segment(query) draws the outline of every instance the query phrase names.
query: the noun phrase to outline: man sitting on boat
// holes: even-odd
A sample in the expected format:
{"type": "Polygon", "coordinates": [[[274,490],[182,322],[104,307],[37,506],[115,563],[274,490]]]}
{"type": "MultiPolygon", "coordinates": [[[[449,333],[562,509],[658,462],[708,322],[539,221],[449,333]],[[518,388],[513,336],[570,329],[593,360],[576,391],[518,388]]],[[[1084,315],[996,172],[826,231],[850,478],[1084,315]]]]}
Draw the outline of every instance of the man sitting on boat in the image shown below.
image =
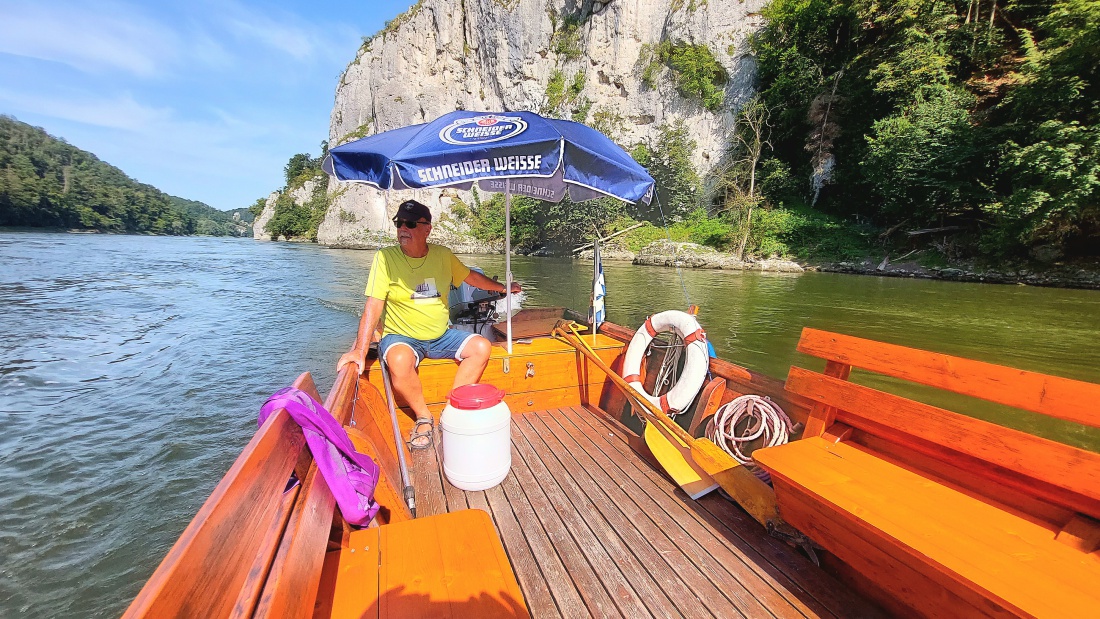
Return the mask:
{"type": "MultiPolygon", "coordinates": [[[[479,335],[450,328],[447,298],[450,286],[459,286],[464,282],[474,287],[491,292],[504,292],[505,285],[463,265],[448,248],[426,242],[431,230],[431,213],[427,206],[415,200],[408,200],[401,204],[393,221],[397,230],[398,245],[382,249],[376,253],[369,274],[365,292],[367,298],[355,345],[338,361],[338,369],[349,363],[356,363],[361,374],[365,367],[365,358],[379,318],[384,315],[382,336],[378,350],[390,373],[394,390],[402,396],[417,416],[410,440],[410,447],[421,449],[431,446],[434,420],[427,407],[416,368],[423,359],[454,358],[459,364],[453,387],[474,383],[481,377],[490,356],[490,341],[479,335]]],[[[512,292],[517,294],[523,288],[513,281],[512,292]]]]}

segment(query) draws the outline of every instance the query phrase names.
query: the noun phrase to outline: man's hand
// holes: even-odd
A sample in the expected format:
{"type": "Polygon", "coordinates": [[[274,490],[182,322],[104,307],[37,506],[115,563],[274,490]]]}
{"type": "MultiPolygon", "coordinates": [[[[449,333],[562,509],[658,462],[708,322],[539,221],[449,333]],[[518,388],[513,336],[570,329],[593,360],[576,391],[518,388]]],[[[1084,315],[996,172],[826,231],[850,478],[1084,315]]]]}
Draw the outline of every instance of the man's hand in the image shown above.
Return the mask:
{"type": "MultiPolygon", "coordinates": [[[[470,285],[485,291],[503,293],[507,290],[504,283],[492,279],[476,271],[471,271],[469,275],[465,278],[464,282],[470,285]]],[[[522,291],[522,286],[517,282],[513,281],[511,287],[511,292],[515,294],[522,291]]]]}
{"type": "Polygon", "coordinates": [[[340,357],[337,366],[338,373],[347,363],[354,363],[357,367],[356,377],[362,374],[366,365],[365,359],[366,357],[366,351],[354,348],[340,357]]]}

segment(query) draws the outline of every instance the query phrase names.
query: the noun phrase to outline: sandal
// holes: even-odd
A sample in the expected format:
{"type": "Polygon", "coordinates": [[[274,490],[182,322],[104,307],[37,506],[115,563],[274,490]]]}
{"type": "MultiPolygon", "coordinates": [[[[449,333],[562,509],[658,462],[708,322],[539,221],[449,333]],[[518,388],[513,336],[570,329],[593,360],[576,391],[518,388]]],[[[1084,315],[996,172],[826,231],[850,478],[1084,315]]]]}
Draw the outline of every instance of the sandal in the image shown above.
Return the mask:
{"type": "Polygon", "coordinates": [[[411,450],[416,450],[429,449],[433,444],[434,417],[430,416],[428,418],[416,418],[408,444],[411,450]],[[422,443],[417,443],[418,439],[427,439],[422,443]],[[420,430],[421,426],[427,426],[427,430],[420,430]]]}

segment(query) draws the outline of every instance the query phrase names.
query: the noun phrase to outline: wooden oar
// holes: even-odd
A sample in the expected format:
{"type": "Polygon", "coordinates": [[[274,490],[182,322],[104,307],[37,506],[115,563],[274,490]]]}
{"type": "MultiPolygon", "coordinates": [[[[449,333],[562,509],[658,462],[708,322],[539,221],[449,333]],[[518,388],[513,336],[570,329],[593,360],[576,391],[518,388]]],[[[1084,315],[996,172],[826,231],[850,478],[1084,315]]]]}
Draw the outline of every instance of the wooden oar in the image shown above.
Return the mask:
{"type": "Polygon", "coordinates": [[[605,373],[611,381],[638,404],[648,421],[654,424],[673,444],[685,447],[693,461],[755,519],[769,529],[790,529],[779,516],[774,490],[707,438],[694,438],[651,402],[639,394],[622,378],[586,347],[576,335],[561,327],[560,322],[552,333],[565,340],[605,373]]]}

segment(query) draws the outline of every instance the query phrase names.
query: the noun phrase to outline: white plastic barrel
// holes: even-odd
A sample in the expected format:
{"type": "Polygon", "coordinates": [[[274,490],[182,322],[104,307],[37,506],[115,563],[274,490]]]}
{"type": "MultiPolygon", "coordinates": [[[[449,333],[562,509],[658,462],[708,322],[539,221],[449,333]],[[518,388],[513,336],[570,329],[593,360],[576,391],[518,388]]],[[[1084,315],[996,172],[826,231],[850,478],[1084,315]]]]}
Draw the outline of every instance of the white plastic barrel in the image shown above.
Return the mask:
{"type": "Polygon", "coordinates": [[[470,491],[484,490],[499,484],[508,474],[511,465],[510,428],[511,413],[503,398],[505,392],[489,384],[473,384],[456,388],[447,395],[448,402],[441,416],[440,425],[442,433],[443,467],[444,473],[450,483],[460,489],[470,491]]]}

